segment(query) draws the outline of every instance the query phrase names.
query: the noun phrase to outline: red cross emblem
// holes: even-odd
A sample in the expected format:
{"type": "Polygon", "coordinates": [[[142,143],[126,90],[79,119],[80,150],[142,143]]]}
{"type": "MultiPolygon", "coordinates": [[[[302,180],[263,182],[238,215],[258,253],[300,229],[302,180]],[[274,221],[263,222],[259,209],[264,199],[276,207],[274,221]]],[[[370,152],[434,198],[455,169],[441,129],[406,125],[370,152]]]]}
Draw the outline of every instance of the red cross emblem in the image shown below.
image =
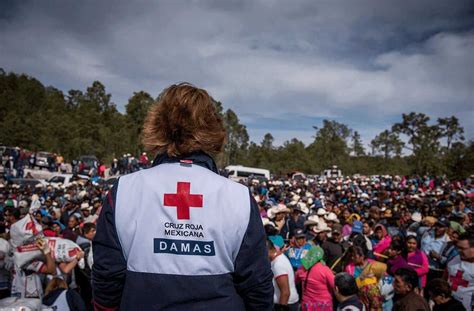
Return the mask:
{"type": "Polygon", "coordinates": [[[462,276],[463,276],[464,271],[460,270],[458,270],[455,276],[450,276],[450,280],[452,284],[452,287],[453,291],[457,291],[458,287],[460,286],[464,287],[468,287],[469,283],[468,281],[464,280],[462,276]]]}
{"type": "Polygon", "coordinates": [[[26,224],[25,229],[28,230],[32,230],[33,235],[37,235],[39,233],[37,229],[33,220],[32,220],[26,224]]]}
{"type": "Polygon", "coordinates": [[[184,219],[189,220],[190,218],[190,207],[198,208],[202,208],[203,204],[203,194],[190,194],[190,188],[191,184],[188,182],[177,182],[177,194],[164,194],[164,205],[167,206],[177,207],[177,219],[182,220],[184,219]]]}

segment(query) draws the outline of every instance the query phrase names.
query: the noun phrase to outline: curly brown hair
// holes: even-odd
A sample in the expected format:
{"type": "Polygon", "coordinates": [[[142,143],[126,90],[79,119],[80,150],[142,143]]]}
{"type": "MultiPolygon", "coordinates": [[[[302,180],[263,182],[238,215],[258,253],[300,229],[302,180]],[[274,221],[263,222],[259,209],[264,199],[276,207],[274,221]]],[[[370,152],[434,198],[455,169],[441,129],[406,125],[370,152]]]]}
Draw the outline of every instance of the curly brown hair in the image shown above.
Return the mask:
{"type": "Polygon", "coordinates": [[[188,83],[180,83],[169,86],[161,93],[157,101],[150,108],[148,112],[144,123],[142,141],[145,149],[155,154],[161,154],[166,153],[171,157],[186,155],[198,151],[202,151],[212,155],[215,155],[222,151],[226,138],[226,134],[222,119],[218,113],[215,105],[212,99],[207,92],[188,83]]]}

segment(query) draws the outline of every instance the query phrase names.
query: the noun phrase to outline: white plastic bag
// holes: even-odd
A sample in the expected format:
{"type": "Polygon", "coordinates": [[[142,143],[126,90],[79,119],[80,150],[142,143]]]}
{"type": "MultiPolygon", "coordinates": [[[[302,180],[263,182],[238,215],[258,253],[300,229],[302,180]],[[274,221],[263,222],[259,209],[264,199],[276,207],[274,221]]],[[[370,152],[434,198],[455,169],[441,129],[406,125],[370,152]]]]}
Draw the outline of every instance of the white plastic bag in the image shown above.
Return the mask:
{"type": "MultiPolygon", "coordinates": [[[[51,252],[51,256],[55,262],[71,262],[77,256],[78,252],[82,251],[79,246],[75,243],[67,239],[52,237],[46,238],[51,252]]],[[[22,267],[34,260],[43,258],[41,252],[34,243],[27,245],[23,245],[16,248],[14,252],[14,261],[17,266],[22,267]]]]}
{"type": "Polygon", "coordinates": [[[13,253],[13,261],[15,265],[16,266],[22,268],[34,260],[38,260],[42,259],[42,253],[35,244],[29,244],[27,245],[23,245],[16,247],[13,253]]]}
{"type": "Polygon", "coordinates": [[[42,226],[29,214],[23,218],[18,221],[11,226],[10,231],[10,242],[13,247],[17,247],[21,245],[34,243],[35,239],[39,237],[43,237],[42,226]]]}
{"type": "Polygon", "coordinates": [[[61,238],[49,237],[51,238],[47,238],[49,246],[51,250],[51,255],[53,259],[57,262],[70,262],[76,257],[78,253],[82,251],[80,247],[77,244],[70,240],[61,238]]]}
{"type": "Polygon", "coordinates": [[[41,302],[41,299],[27,298],[9,297],[0,300],[0,310],[18,311],[29,310],[48,310],[48,307],[43,305],[41,302]]]}
{"type": "Polygon", "coordinates": [[[2,238],[0,238],[0,257],[2,257],[2,253],[5,257],[6,256],[9,254],[10,250],[10,243],[6,240],[2,238]]]}

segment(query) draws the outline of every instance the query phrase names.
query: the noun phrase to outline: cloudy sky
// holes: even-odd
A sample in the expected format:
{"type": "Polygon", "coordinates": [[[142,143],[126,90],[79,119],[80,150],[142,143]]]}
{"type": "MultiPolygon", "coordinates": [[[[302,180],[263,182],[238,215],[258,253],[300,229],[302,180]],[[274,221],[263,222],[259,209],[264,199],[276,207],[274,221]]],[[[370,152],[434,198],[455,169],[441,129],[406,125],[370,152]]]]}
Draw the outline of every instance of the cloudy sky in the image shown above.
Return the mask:
{"type": "Polygon", "coordinates": [[[454,115],[460,119],[469,140],[474,138],[474,6],[473,0],[439,1],[430,0],[404,1],[280,1],[260,0],[238,1],[50,1],[0,1],[0,66],[7,71],[26,73],[65,91],[72,88],[83,90],[95,80],[103,82],[121,111],[134,91],[144,90],[155,96],[167,85],[181,81],[187,81],[209,90],[212,96],[223,103],[224,107],[233,109],[247,127],[252,140],[260,142],[265,132],[272,132],[278,145],[294,136],[309,144],[314,134],[313,125],[320,125],[323,119],[330,118],[346,124],[360,132],[365,143],[369,143],[375,135],[401,119],[401,114],[413,111],[426,113],[434,119],[454,115]]]}

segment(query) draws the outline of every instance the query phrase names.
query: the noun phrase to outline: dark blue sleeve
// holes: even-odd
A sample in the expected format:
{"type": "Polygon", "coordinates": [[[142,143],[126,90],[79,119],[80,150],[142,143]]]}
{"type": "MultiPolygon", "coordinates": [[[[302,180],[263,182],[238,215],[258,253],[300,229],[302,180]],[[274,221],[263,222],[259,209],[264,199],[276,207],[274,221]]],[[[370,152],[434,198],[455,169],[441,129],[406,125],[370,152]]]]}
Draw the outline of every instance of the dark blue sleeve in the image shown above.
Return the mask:
{"type": "Polygon", "coordinates": [[[116,181],[104,200],[99,218],[97,224],[97,232],[93,241],[93,256],[94,262],[92,270],[92,286],[94,303],[97,309],[117,309],[120,305],[126,274],[126,263],[118,237],[115,224],[115,204],[118,181],[116,181]]]}
{"type": "Polygon", "coordinates": [[[66,297],[69,308],[72,311],[85,311],[87,310],[84,302],[82,298],[76,291],[69,289],[66,293],[66,297]]]}
{"type": "Polygon", "coordinates": [[[272,283],[273,275],[268,257],[265,235],[257,204],[252,195],[250,195],[251,205],[250,220],[235,262],[235,268],[233,276],[236,289],[243,300],[247,310],[273,310],[273,285],[272,283]]]}

